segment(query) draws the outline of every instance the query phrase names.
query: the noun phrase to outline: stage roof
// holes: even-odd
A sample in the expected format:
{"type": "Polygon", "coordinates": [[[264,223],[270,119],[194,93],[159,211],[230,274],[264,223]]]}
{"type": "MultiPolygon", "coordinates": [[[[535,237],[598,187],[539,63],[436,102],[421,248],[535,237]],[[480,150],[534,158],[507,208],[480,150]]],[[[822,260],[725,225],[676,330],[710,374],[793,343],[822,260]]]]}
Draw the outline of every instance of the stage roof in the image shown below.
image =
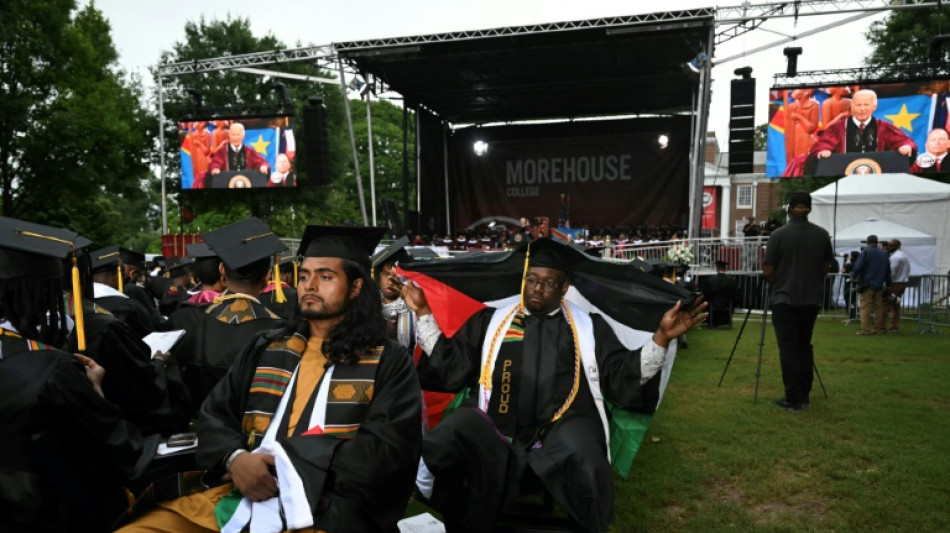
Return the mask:
{"type": "Polygon", "coordinates": [[[451,123],[474,123],[568,117],[691,112],[698,75],[684,72],[683,65],[708,47],[714,11],[708,9],[693,10],[525,26],[333,44],[339,56],[362,71],[373,74],[403,96],[410,107],[421,105],[451,123]]]}

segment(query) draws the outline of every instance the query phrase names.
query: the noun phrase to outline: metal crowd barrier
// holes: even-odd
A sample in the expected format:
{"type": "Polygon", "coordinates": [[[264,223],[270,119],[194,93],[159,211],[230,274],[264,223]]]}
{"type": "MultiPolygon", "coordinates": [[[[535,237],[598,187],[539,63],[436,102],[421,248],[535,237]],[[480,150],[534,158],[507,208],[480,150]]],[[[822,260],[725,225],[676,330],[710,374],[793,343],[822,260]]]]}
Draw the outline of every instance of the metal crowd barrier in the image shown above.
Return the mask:
{"type": "MultiPolygon", "coordinates": [[[[906,289],[900,299],[901,321],[917,322],[918,333],[945,333],[950,331],[939,328],[950,328],[950,275],[927,275],[925,276],[911,276],[906,289]]],[[[859,301],[849,275],[837,273],[829,273],[826,278],[822,291],[820,316],[840,319],[847,324],[860,322],[859,301]]],[[[743,312],[748,309],[761,313],[764,303],[767,286],[760,272],[726,271],[739,282],[739,294],[735,312],[743,312]]],[[[713,274],[703,273],[689,278],[695,290],[701,290],[704,286],[704,280],[713,274]]]]}

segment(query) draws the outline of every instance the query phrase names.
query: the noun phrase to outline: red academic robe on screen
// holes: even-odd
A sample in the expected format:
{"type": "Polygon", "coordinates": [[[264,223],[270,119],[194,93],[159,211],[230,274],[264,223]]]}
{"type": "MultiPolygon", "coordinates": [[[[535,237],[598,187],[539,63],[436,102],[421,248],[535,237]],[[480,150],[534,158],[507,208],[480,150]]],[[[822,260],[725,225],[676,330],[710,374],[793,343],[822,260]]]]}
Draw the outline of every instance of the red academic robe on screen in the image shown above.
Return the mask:
{"type": "MultiPolygon", "coordinates": [[[[196,180],[192,188],[204,188],[204,183],[215,169],[222,171],[230,170],[228,159],[228,144],[225,144],[216,151],[212,153],[208,167],[208,171],[200,182],[196,180]]],[[[270,171],[270,165],[256,150],[251,147],[244,145],[243,148],[245,152],[246,170],[259,172],[261,166],[267,167],[268,175],[270,171]]]]}
{"type": "MultiPolygon", "coordinates": [[[[824,150],[829,150],[833,153],[846,153],[846,136],[848,120],[842,120],[832,125],[823,132],[807,154],[801,154],[789,161],[782,177],[797,177],[803,175],[806,161],[816,157],[818,153],[824,150]]],[[[911,158],[916,157],[917,151],[916,143],[897,127],[886,121],[879,119],[875,119],[877,130],[877,142],[876,151],[895,151],[906,144],[912,148],[911,158]]]]}

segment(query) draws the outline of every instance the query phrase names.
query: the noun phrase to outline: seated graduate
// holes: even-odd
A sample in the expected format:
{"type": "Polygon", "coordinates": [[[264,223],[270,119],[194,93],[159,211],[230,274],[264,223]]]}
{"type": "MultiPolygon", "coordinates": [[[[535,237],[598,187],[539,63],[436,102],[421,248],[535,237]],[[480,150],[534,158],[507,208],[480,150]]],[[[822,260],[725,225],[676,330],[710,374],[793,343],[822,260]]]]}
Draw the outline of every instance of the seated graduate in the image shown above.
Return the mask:
{"type": "Polygon", "coordinates": [[[145,288],[146,276],[146,261],[145,254],[132,250],[123,247],[119,247],[120,257],[124,275],[123,288],[123,292],[131,298],[138,301],[157,316],[157,302],[149,293],[145,288]]]}
{"type": "Polygon", "coordinates": [[[181,304],[191,296],[190,291],[194,285],[192,279],[193,257],[173,257],[166,260],[164,276],[153,283],[152,290],[158,290],[159,312],[164,316],[169,316],[177,310],[181,304]]]}
{"type": "Polygon", "coordinates": [[[125,484],[142,473],[155,453],[159,436],[143,438],[138,429],[123,419],[120,409],[102,397],[102,368],[89,358],[62,351],[69,325],[63,294],[63,261],[70,253],[77,236],[74,232],[8,218],[0,218],[0,394],[0,509],[3,531],[109,531],[129,507],[125,484]]]}
{"type": "Polygon", "coordinates": [[[415,317],[401,298],[402,284],[395,271],[396,262],[408,260],[410,256],[405,247],[409,242],[408,238],[403,236],[372,257],[373,276],[381,288],[381,300],[384,318],[387,324],[387,333],[388,337],[398,342],[412,354],[416,345],[415,332],[415,317]]]}
{"type": "Polygon", "coordinates": [[[196,412],[209,393],[225,374],[237,357],[259,332],[283,326],[284,322],[274,313],[262,305],[258,297],[265,284],[272,256],[286,250],[286,246],[259,219],[251,218],[202,234],[203,240],[221,260],[219,271],[227,288],[205,306],[196,308],[183,305],[169,321],[177,329],[185,329],[186,333],[173,352],[180,366],[196,412]]]}
{"type": "MultiPolygon", "coordinates": [[[[68,349],[75,353],[81,352],[109,371],[102,381],[102,389],[106,399],[115,404],[122,410],[123,416],[146,434],[154,433],[169,434],[188,430],[187,407],[189,403],[178,369],[166,353],[152,354],[149,346],[122,321],[85,296],[94,294],[90,268],[91,256],[82,251],[82,241],[75,244],[82,298],[82,309],[85,337],[85,348],[79,348],[79,328],[72,328],[68,336],[68,349]]],[[[76,320],[75,298],[72,294],[68,301],[68,315],[76,320]]],[[[71,257],[69,263],[64,269],[71,268],[71,257]]]]}
{"type": "Polygon", "coordinates": [[[532,242],[528,248],[520,302],[498,308],[487,308],[472,315],[451,339],[442,335],[422,291],[413,282],[405,285],[402,298],[418,315],[418,342],[426,353],[419,362],[418,371],[423,389],[453,392],[470,386],[474,398],[446,417],[425,436],[417,486],[423,498],[443,515],[448,531],[489,531],[506,503],[543,485],[585,530],[605,531],[613,519],[613,477],[608,460],[606,400],[624,409],[652,412],[658,402],[660,374],[671,341],[705,318],[705,303],[687,311],[679,302],[662,316],[659,329],[641,350],[628,351],[602,316],[588,313],[566,299],[573,262],[587,260],[581,252],[544,237],[532,242]]]}
{"type": "Polygon", "coordinates": [[[213,302],[227,287],[222,269],[220,257],[205,243],[194,243],[186,245],[188,256],[193,259],[192,274],[198,285],[189,291],[190,295],[181,305],[178,310],[186,306],[198,307],[203,309],[213,302]]]}
{"type": "Polygon", "coordinates": [[[198,464],[209,469],[204,479],[208,484],[227,483],[161,505],[121,531],[237,531],[250,525],[251,531],[270,532],[310,527],[334,533],[394,531],[410,496],[419,456],[421,403],[418,380],[404,348],[386,339],[379,303],[379,289],[369,276],[369,254],[380,237],[382,229],[309,226],[300,245],[304,256],[300,266],[298,287],[302,321],[279,331],[265,332],[245,350],[203,405],[198,421],[198,464]]]}
{"type": "Polygon", "coordinates": [[[124,275],[120,256],[121,252],[119,246],[112,246],[90,252],[93,286],[93,301],[127,324],[134,333],[141,338],[155,331],[160,331],[163,326],[156,312],[135,299],[131,298],[123,292],[124,275]]]}
{"type": "Polygon", "coordinates": [[[260,299],[262,304],[285,320],[292,321],[296,319],[299,309],[296,288],[296,278],[295,274],[297,270],[296,255],[288,251],[278,255],[273,275],[261,292],[260,299]],[[279,282],[282,291],[276,290],[279,282]]]}

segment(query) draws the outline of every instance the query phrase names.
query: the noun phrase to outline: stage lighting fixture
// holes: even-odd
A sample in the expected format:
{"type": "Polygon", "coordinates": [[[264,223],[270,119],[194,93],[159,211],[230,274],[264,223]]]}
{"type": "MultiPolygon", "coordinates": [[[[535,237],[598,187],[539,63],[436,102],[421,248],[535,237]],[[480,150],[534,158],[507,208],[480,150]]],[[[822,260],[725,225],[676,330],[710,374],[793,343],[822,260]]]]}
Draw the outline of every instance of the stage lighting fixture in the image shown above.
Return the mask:
{"type": "Polygon", "coordinates": [[[492,229],[496,226],[497,222],[493,220],[488,224],[488,228],[491,229],[492,229]]]}
{"type": "Polygon", "coordinates": [[[668,147],[669,143],[669,136],[666,134],[660,134],[657,139],[657,145],[660,150],[664,150],[668,147]]]}
{"type": "Polygon", "coordinates": [[[473,150],[476,156],[480,157],[486,155],[488,151],[489,146],[487,142],[480,140],[474,142],[473,146],[473,150]]]}
{"type": "Polygon", "coordinates": [[[200,110],[203,106],[203,96],[197,89],[193,88],[187,88],[186,91],[192,98],[194,108],[200,110]]]}
{"type": "Polygon", "coordinates": [[[742,79],[751,79],[751,74],[753,70],[751,66],[744,66],[746,67],[741,67],[734,70],[734,74],[742,79]]]}
{"type": "Polygon", "coordinates": [[[351,80],[348,85],[348,88],[354,91],[356,91],[362,96],[366,94],[369,90],[369,86],[362,76],[356,74],[351,80]]]}
{"type": "Polygon", "coordinates": [[[786,77],[795,77],[797,74],[797,61],[803,50],[801,47],[785,47],[783,53],[787,59],[787,68],[786,77]]]}
{"type": "Polygon", "coordinates": [[[699,52],[693,59],[689,61],[686,65],[693,73],[699,73],[707,64],[711,64],[711,61],[708,55],[704,52],[699,52]]]}

